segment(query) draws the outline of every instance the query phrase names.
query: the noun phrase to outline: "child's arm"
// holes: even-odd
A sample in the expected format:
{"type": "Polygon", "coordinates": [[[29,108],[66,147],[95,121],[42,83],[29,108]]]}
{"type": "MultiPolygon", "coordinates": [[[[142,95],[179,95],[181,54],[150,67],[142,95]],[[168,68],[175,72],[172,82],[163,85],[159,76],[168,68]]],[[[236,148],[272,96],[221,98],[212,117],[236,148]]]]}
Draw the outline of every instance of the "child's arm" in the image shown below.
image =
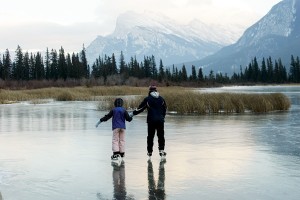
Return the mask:
{"type": "Polygon", "coordinates": [[[97,122],[95,126],[96,126],[96,129],[99,125],[99,124],[110,119],[113,115],[113,110],[111,110],[108,114],[103,117],[97,122]]]}
{"type": "Polygon", "coordinates": [[[104,122],[110,119],[113,115],[113,110],[111,110],[111,111],[99,120],[102,122],[104,122]]]}

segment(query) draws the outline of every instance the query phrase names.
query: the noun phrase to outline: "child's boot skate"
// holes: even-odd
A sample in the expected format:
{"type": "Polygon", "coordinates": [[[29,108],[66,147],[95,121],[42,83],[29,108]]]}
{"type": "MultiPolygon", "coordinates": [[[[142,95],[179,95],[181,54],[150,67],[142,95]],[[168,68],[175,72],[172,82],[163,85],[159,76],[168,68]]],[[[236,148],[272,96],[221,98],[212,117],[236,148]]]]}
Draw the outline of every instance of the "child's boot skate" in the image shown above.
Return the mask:
{"type": "Polygon", "coordinates": [[[122,160],[121,156],[118,154],[114,154],[116,155],[112,155],[111,158],[113,164],[115,164],[120,165],[122,160]]]}

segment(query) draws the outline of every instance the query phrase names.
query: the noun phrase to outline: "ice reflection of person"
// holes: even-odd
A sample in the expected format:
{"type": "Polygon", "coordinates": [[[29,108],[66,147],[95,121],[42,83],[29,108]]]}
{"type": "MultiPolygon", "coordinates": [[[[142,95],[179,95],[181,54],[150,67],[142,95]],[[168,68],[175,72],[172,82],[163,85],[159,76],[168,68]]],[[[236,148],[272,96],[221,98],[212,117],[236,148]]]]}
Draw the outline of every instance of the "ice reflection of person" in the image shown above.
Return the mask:
{"type": "Polygon", "coordinates": [[[125,181],[125,165],[120,165],[122,166],[113,166],[113,174],[112,172],[113,179],[114,195],[114,199],[126,199],[126,194],[127,194],[126,190],[125,181]]]}
{"type": "Polygon", "coordinates": [[[0,193],[0,200],[3,200],[1,192],[0,193]]]}
{"type": "MultiPolygon", "coordinates": [[[[133,195],[129,194],[128,196],[126,189],[125,174],[125,167],[124,163],[121,165],[116,165],[112,164],[113,170],[112,174],[113,182],[113,198],[111,199],[118,200],[133,200],[135,199],[133,195]]],[[[104,196],[100,193],[97,193],[97,198],[100,200],[106,200],[109,198],[102,197],[104,196]]]]}
{"type": "Polygon", "coordinates": [[[156,185],[154,177],[153,166],[151,160],[148,160],[148,184],[149,200],[162,200],[166,199],[165,188],[165,171],[164,167],[165,161],[162,161],[160,162],[158,180],[157,185],[156,185]]]}

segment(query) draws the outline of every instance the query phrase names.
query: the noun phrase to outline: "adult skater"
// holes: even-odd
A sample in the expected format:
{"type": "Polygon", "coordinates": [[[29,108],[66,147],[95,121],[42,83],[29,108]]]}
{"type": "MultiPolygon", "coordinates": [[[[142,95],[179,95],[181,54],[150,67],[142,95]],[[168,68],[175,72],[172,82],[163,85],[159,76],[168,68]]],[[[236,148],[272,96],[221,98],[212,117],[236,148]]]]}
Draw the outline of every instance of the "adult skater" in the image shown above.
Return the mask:
{"type": "Polygon", "coordinates": [[[167,106],[165,101],[163,97],[160,96],[157,90],[157,87],[153,85],[152,84],[149,88],[149,92],[147,97],[145,97],[143,101],[141,103],[136,110],[133,111],[133,115],[137,115],[147,109],[148,113],[147,114],[147,124],[148,128],[147,145],[147,155],[151,158],[153,150],[153,142],[155,134],[156,131],[157,133],[159,154],[162,158],[166,156],[166,152],[164,151],[165,147],[164,126],[166,112],[167,106]]]}

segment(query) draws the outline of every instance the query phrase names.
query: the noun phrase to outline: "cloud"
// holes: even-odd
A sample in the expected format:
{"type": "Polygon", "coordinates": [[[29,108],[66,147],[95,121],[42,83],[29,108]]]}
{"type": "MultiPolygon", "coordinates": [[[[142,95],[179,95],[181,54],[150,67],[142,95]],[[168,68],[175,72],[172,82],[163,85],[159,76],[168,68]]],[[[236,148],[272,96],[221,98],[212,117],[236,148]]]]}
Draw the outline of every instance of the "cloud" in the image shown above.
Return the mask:
{"type": "Polygon", "coordinates": [[[1,49],[7,49],[7,48],[11,51],[16,49],[19,44],[23,50],[32,49],[32,47],[41,51],[45,51],[47,47],[50,49],[58,49],[62,46],[66,52],[80,51],[82,49],[82,45],[88,46],[92,40],[97,37],[97,32],[101,32],[101,25],[95,26],[95,23],[79,23],[65,26],[53,23],[32,23],[28,24],[24,24],[19,26],[6,26],[2,27],[2,31],[0,33],[0,37],[1,49]]]}

